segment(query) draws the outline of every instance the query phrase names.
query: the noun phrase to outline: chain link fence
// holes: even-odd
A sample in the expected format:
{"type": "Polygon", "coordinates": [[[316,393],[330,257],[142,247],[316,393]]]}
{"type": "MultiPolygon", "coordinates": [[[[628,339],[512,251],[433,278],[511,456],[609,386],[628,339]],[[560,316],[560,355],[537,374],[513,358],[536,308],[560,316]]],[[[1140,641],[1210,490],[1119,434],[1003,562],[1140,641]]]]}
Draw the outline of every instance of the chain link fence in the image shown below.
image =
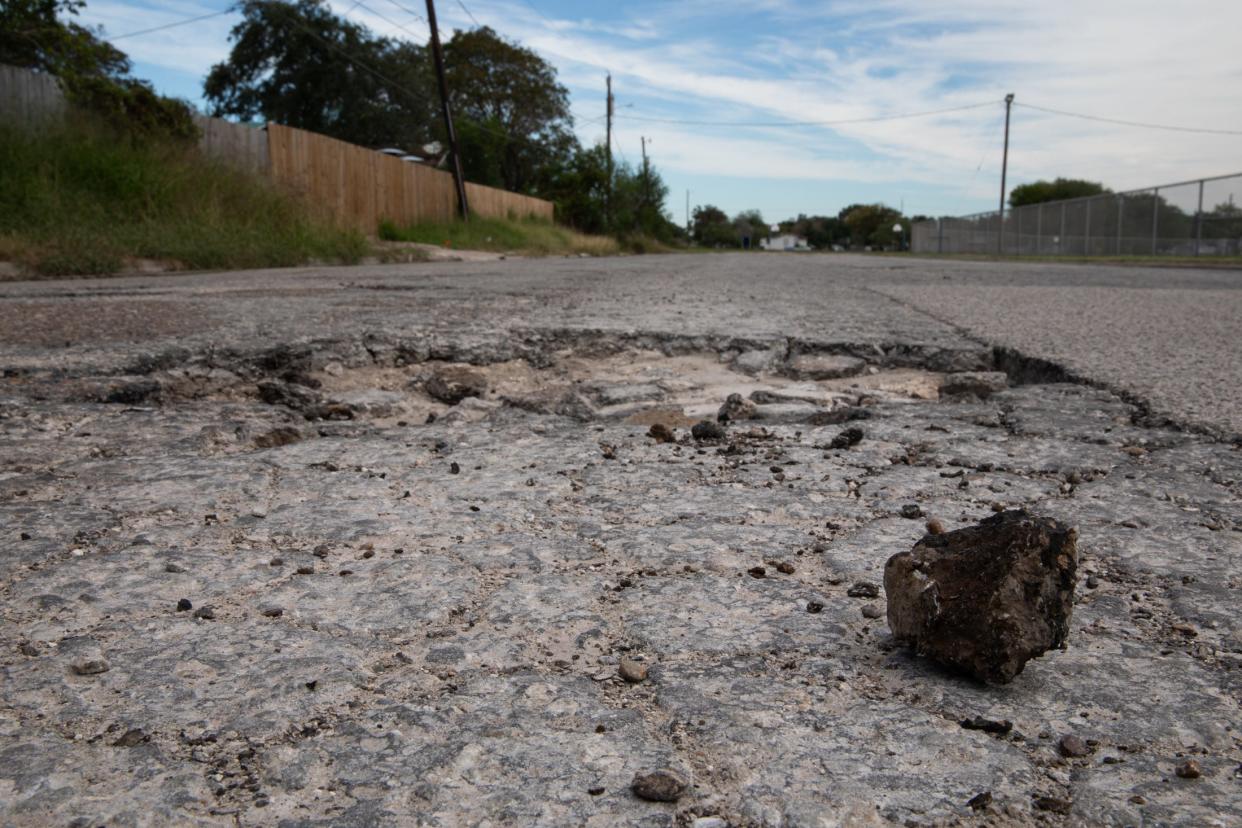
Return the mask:
{"type": "Polygon", "coordinates": [[[917,253],[990,254],[1037,256],[1242,256],[1242,173],[1137,190],[1031,205],[1006,210],[1002,221],[997,211],[956,218],[946,217],[912,225],[912,250],[917,253]]]}

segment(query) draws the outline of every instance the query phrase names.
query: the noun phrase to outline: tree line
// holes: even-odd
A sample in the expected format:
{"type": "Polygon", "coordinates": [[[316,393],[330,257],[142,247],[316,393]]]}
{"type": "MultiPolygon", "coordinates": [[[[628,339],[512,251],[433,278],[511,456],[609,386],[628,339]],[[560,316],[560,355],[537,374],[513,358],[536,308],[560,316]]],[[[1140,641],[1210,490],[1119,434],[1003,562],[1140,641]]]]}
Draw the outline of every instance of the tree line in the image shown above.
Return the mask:
{"type": "MultiPolygon", "coordinates": [[[[814,249],[878,249],[887,250],[904,249],[909,240],[909,227],[912,222],[926,220],[925,216],[906,217],[901,211],[883,204],[855,204],[844,207],[834,216],[800,214],[795,218],[776,223],[779,233],[800,236],[814,249]],[[892,229],[899,224],[904,228],[900,235],[892,229]]],[[[745,210],[730,219],[724,211],[712,204],[697,206],[692,212],[692,237],[696,244],[718,248],[741,248],[748,237],[752,246],[758,246],[759,240],[774,234],[759,210],[745,210]]]]}
{"type": "MultiPolygon", "coordinates": [[[[366,27],[333,12],[324,0],[245,0],[237,5],[242,17],[231,31],[229,57],[212,67],[202,84],[210,115],[248,122],[275,122],[377,149],[395,147],[416,152],[429,144],[447,145],[430,50],[420,42],[375,34],[366,27]]],[[[556,69],[536,53],[486,27],[454,31],[443,48],[450,99],[467,180],[554,201],[560,221],[583,232],[673,241],[686,234],[662,210],[669,189],[653,164],[610,163],[604,145],[582,146],[574,132],[568,90],[558,81],[556,69]]],[[[75,22],[85,0],[6,0],[0,7],[0,61],[56,75],[72,100],[112,120],[129,134],[191,139],[197,136],[191,104],[155,94],[149,83],[132,77],[129,57],[105,40],[102,32],[75,22]]]]}

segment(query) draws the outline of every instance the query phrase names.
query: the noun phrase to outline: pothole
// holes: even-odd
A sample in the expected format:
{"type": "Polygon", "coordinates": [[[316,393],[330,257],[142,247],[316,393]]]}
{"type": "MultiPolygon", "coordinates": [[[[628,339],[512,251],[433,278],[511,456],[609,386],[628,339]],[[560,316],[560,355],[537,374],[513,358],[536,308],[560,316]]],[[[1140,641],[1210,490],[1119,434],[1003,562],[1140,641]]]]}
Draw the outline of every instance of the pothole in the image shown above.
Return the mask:
{"type": "Polygon", "coordinates": [[[636,336],[621,340],[609,335],[592,338],[578,334],[569,339],[543,338],[543,347],[513,354],[460,354],[401,351],[386,359],[369,346],[364,361],[348,350],[333,347],[264,354],[223,367],[192,360],[179,367],[162,367],[143,376],[85,382],[78,394],[98,400],[131,405],[170,404],[193,400],[259,401],[295,411],[307,420],[364,420],[380,425],[412,426],[440,420],[478,422],[505,408],[588,421],[687,427],[702,420],[752,420],[760,423],[825,425],[868,417],[870,408],[879,404],[935,401],[943,395],[987,395],[1006,386],[1005,374],[985,371],[945,371],[941,366],[987,367],[990,351],[947,359],[938,354],[927,358],[935,367],[917,365],[909,352],[894,354],[875,348],[872,360],[848,353],[810,350],[779,342],[750,347],[727,343],[677,342],[675,346],[636,336]]]}

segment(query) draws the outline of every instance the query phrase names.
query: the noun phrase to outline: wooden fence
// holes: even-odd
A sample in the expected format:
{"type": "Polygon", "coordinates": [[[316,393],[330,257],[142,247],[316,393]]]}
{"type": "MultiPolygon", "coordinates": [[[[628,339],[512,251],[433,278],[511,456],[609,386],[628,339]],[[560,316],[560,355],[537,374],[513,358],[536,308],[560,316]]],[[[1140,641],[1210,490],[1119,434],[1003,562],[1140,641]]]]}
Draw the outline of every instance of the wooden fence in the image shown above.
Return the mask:
{"type": "MultiPolygon", "coordinates": [[[[367,234],[374,234],[382,220],[390,220],[399,225],[452,219],[457,213],[457,199],[452,174],[317,134],[273,124],[268,124],[268,154],[272,177],[330,211],[337,219],[367,234]]],[[[553,203],[546,201],[468,182],[467,194],[472,214],[488,217],[537,217],[553,220],[553,203]]]]}
{"type": "Polygon", "coordinates": [[[32,72],[26,69],[0,64],[0,118],[10,124],[31,124],[61,116],[65,109],[65,97],[56,79],[50,75],[32,72]]]}
{"type": "MultiPolygon", "coordinates": [[[[198,115],[195,120],[201,134],[199,145],[203,152],[249,172],[272,175],[273,180],[296,191],[342,223],[374,236],[382,219],[405,225],[423,221],[447,221],[457,215],[457,197],[451,173],[418,164],[408,163],[376,151],[303,130],[271,124],[266,129],[198,115]]],[[[7,123],[35,125],[63,113],[67,105],[63,92],[53,77],[0,63],[0,117],[7,123]]],[[[552,220],[554,211],[552,202],[468,182],[466,189],[472,214],[488,217],[537,217],[552,220]]]]}
{"type": "Polygon", "coordinates": [[[269,168],[268,137],[263,127],[236,123],[217,118],[196,115],[194,120],[200,132],[199,147],[202,152],[236,167],[255,173],[266,173],[269,168]]]}

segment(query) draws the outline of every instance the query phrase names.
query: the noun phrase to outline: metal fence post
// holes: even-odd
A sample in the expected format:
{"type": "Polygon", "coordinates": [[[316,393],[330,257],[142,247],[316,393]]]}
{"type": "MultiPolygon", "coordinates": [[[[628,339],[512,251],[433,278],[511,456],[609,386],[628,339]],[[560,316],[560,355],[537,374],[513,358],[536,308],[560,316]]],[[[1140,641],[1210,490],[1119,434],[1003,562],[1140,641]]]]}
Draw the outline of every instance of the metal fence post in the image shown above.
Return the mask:
{"type": "Polygon", "coordinates": [[[1153,190],[1152,213],[1152,230],[1151,253],[1153,256],[1157,254],[1158,236],[1158,217],[1159,189],[1158,187],[1153,190]]]}
{"type": "Polygon", "coordinates": [[[1022,255],[1023,251],[1022,230],[1022,217],[1024,209],[1020,208],[1012,211],[1016,217],[1015,236],[1015,255],[1022,255]]]}
{"type": "Polygon", "coordinates": [[[943,253],[944,242],[943,229],[943,218],[937,218],[938,246],[937,253],[943,253]]]}
{"type": "Polygon", "coordinates": [[[1083,256],[1090,256],[1090,230],[1091,208],[1092,199],[1087,199],[1085,203],[1085,214],[1084,241],[1083,256]]]}
{"type": "Polygon", "coordinates": [[[1116,255],[1122,255],[1122,234],[1123,218],[1124,196],[1119,194],[1118,197],[1117,225],[1116,240],[1116,255]]]}
{"type": "Polygon", "coordinates": [[[1042,230],[1042,217],[1043,203],[1037,206],[1037,223],[1035,247],[1035,255],[1037,256],[1041,254],[1042,230]]]}
{"type": "Polygon", "coordinates": [[[1063,255],[1067,245],[1066,238],[1066,204],[1063,200],[1061,204],[1060,215],[1060,228],[1058,248],[1056,252],[1063,255]]]}
{"type": "Polygon", "coordinates": [[[1196,214],[1196,224],[1195,255],[1196,257],[1200,255],[1202,233],[1203,215],[1204,180],[1200,179],[1198,183],[1198,204],[1196,214]]]}

